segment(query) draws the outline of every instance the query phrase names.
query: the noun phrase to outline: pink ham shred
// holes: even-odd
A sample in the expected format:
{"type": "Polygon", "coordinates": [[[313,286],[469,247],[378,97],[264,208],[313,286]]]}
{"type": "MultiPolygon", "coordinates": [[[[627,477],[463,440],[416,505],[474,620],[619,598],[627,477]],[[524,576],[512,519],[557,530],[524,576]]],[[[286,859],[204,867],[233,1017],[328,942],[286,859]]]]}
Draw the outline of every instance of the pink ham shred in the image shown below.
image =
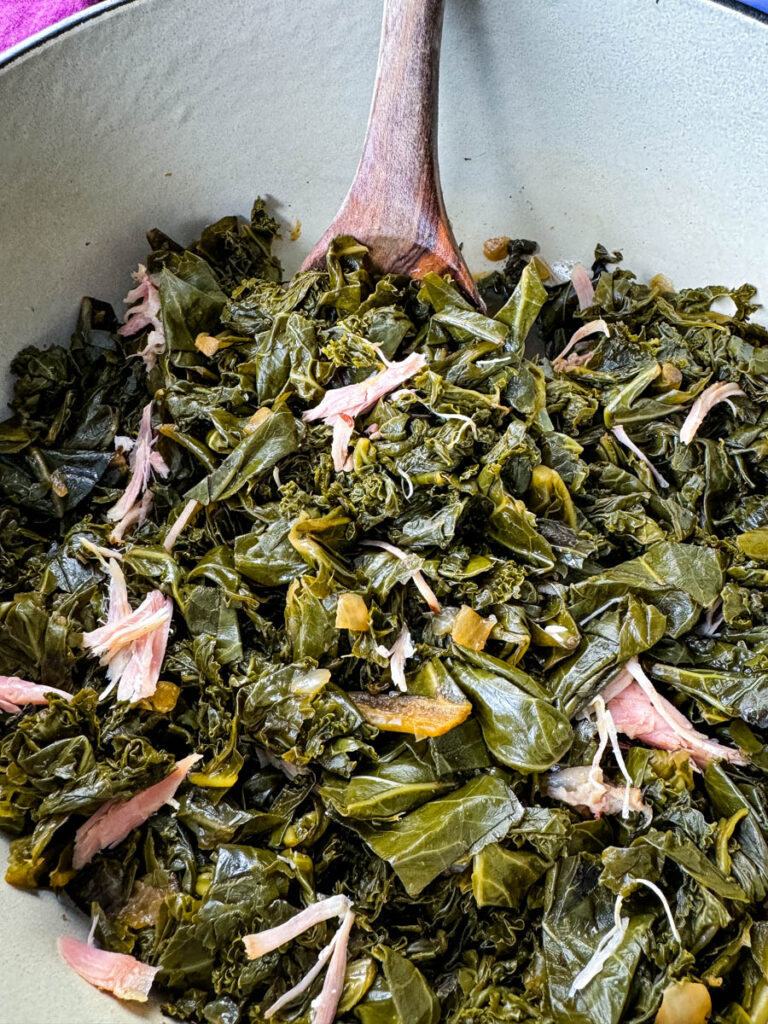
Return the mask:
{"type": "Polygon", "coordinates": [[[121,618],[109,621],[105,625],[83,634],[83,646],[92,652],[93,656],[101,658],[103,664],[108,665],[117,653],[148,633],[165,625],[170,618],[173,604],[158,591],[152,591],[135,610],[121,618]],[[164,600],[159,601],[157,595],[164,600]]]}
{"type": "Polygon", "coordinates": [[[248,959],[254,959],[265,955],[299,936],[319,923],[338,917],[341,922],[331,942],[322,949],[316,962],[303,978],[271,1006],[264,1015],[268,1019],[307,989],[329,959],[329,965],[321,992],[311,1005],[311,1024],[333,1024],[344,985],[349,937],[356,918],[347,896],[337,895],[312,904],[282,924],[261,932],[244,936],[243,941],[248,959]]]}
{"type": "Polygon", "coordinates": [[[61,937],[58,941],[58,949],[65,962],[85,980],[95,987],[111,993],[120,999],[146,1002],[156,974],[159,969],[143,963],[130,955],[101,950],[88,943],[82,942],[71,937],[61,937]]]}
{"type": "MultiPolygon", "coordinates": [[[[196,499],[190,499],[186,504],[176,520],[169,530],[163,543],[163,546],[166,551],[171,551],[176,541],[200,506],[196,499]]],[[[276,471],[278,467],[274,467],[276,471]]]]}
{"type": "Polygon", "coordinates": [[[716,759],[742,765],[748,760],[740,750],[722,744],[697,731],[685,716],[672,704],[658,693],[635,658],[627,663],[626,669],[611,681],[603,692],[603,697],[618,731],[632,739],[637,739],[651,747],[671,751],[683,750],[689,754],[696,765],[703,768],[716,759]]]}
{"type": "Polygon", "coordinates": [[[161,317],[161,303],[159,293],[144,265],[140,264],[137,271],[132,275],[137,284],[126,296],[124,302],[129,305],[135,303],[126,313],[126,321],[117,331],[122,336],[133,336],[146,327],[153,327],[147,338],[145,347],[138,355],[143,359],[148,370],[156,366],[157,356],[165,351],[166,344],[161,317]]]}
{"type": "Polygon", "coordinates": [[[611,428],[612,432],[619,442],[639,458],[647,467],[658,484],[662,487],[667,488],[669,484],[663,476],[656,468],[648,457],[631,439],[622,425],[617,425],[611,428]]]}
{"type": "Polygon", "coordinates": [[[149,402],[144,408],[137,437],[130,451],[129,465],[132,474],[128,484],[121,498],[107,513],[107,518],[113,522],[119,522],[132,510],[147,489],[151,471],[162,478],[166,477],[169,471],[167,466],[159,453],[152,450],[156,440],[151,423],[152,402],[149,402]]]}
{"type": "Polygon", "coordinates": [[[138,793],[127,801],[110,800],[97,811],[76,831],[72,864],[75,870],[79,870],[90,862],[99,851],[118,845],[136,828],[145,822],[166,803],[172,800],[191,767],[201,759],[200,754],[192,754],[178,762],[168,777],[138,793]]]}
{"type": "Polygon", "coordinates": [[[354,430],[354,418],[346,414],[340,414],[333,418],[332,453],[335,472],[343,472],[348,458],[348,449],[351,437],[354,430]]]}
{"type": "Polygon", "coordinates": [[[573,356],[568,355],[580,341],[595,334],[600,333],[611,336],[605,320],[599,319],[584,324],[575,331],[566,345],[552,363],[554,369],[560,371],[567,369],[572,365],[573,356]]]}
{"type": "Polygon", "coordinates": [[[130,646],[130,656],[119,676],[117,694],[117,700],[133,703],[152,696],[157,688],[167,645],[173,610],[173,601],[158,591],[152,591],[145,600],[147,617],[159,614],[164,616],[163,623],[132,642],[130,646]]]}
{"type": "Polygon", "coordinates": [[[136,502],[113,528],[109,538],[112,543],[117,544],[121,543],[126,532],[134,525],[142,525],[146,520],[152,507],[153,499],[152,491],[147,490],[140,501],[136,502]]]}
{"type": "Polygon", "coordinates": [[[110,684],[101,696],[104,697],[117,685],[117,700],[133,702],[152,696],[156,690],[165,653],[173,611],[173,601],[158,591],[152,591],[135,610],[131,610],[124,576],[118,562],[110,558],[109,569],[111,578],[107,619],[105,625],[83,634],[83,646],[106,667],[110,684]]]}
{"type": "Polygon", "coordinates": [[[426,365],[426,358],[420,354],[414,353],[400,362],[393,362],[387,367],[360,383],[328,390],[320,403],[303,414],[303,419],[307,422],[323,419],[327,421],[331,418],[343,414],[354,417],[371,409],[379,399],[393,391],[396,387],[416,374],[426,365]]]}
{"type": "MultiPolygon", "coordinates": [[[[110,574],[110,582],[107,621],[107,626],[115,627],[131,614],[132,610],[129,602],[126,581],[121,568],[117,561],[110,559],[108,566],[110,574]]],[[[112,686],[117,685],[130,659],[130,648],[125,648],[115,654],[107,669],[107,676],[112,686]]]]}
{"type": "Polygon", "coordinates": [[[118,333],[123,336],[132,336],[149,325],[160,331],[162,327],[159,317],[161,310],[161,305],[159,292],[144,265],[139,264],[137,271],[133,272],[132,276],[137,285],[129,291],[124,300],[126,305],[134,304],[126,313],[125,323],[118,329],[118,333]]]}
{"type": "Polygon", "coordinates": [[[716,404],[738,396],[744,396],[742,389],[735,383],[721,382],[708,386],[694,402],[680,430],[679,436],[681,442],[687,445],[691,443],[707,415],[716,404]]]}
{"type": "Polygon", "coordinates": [[[255,933],[244,936],[242,940],[245,947],[247,958],[253,959],[263,956],[299,936],[317,924],[335,917],[342,917],[350,910],[350,902],[345,895],[337,895],[313,903],[280,925],[255,933]]]}
{"type": "Polygon", "coordinates": [[[333,1024],[344,985],[349,937],[355,920],[355,915],[352,911],[348,910],[335,936],[335,944],[328,969],[320,995],[312,1002],[312,1024],[333,1024]]]}
{"type": "Polygon", "coordinates": [[[275,1001],[264,1013],[265,1020],[269,1020],[285,1006],[288,1005],[306,991],[321,972],[334,951],[336,944],[336,934],[333,939],[321,950],[314,965],[294,986],[275,1001]]]}
{"type": "Polygon", "coordinates": [[[337,472],[342,471],[346,465],[348,445],[354,425],[355,417],[373,408],[377,401],[419,372],[426,364],[425,356],[414,352],[402,361],[389,363],[385,368],[360,383],[328,390],[320,403],[302,415],[305,422],[321,420],[333,428],[333,448],[334,466],[337,472]]]}
{"type": "Polygon", "coordinates": [[[87,551],[98,556],[102,559],[106,559],[113,558],[118,560],[122,560],[122,553],[115,549],[106,547],[92,542],[87,537],[80,537],[80,546],[87,551]]]}
{"type": "Polygon", "coordinates": [[[67,700],[73,699],[71,694],[54,687],[28,681],[16,676],[10,676],[0,675],[0,709],[9,713],[17,713],[26,705],[39,705],[43,706],[48,704],[47,695],[52,693],[67,700]]]}
{"type": "Polygon", "coordinates": [[[407,688],[405,673],[405,662],[414,655],[415,651],[407,624],[404,623],[397,639],[388,653],[390,661],[390,669],[394,685],[400,690],[405,692],[407,688]]]}
{"type": "MultiPolygon", "coordinates": [[[[432,612],[438,614],[442,611],[439,601],[420,570],[411,573],[411,578],[432,612]]],[[[378,548],[387,552],[402,561],[408,561],[408,556],[405,551],[387,542],[370,540],[360,542],[364,546],[378,548]]]]}
{"type": "Polygon", "coordinates": [[[577,297],[580,309],[585,309],[592,305],[594,301],[594,288],[588,272],[580,262],[574,264],[571,275],[571,282],[577,297]]]}

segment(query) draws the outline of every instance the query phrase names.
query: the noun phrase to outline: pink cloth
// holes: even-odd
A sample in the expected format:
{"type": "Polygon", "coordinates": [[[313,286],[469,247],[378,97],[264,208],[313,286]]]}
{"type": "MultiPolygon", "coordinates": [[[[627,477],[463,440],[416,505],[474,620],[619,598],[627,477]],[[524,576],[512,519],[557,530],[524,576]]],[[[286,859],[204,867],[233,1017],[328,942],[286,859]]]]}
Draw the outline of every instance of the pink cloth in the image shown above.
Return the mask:
{"type": "Polygon", "coordinates": [[[0,51],[9,48],[60,20],[89,7],[96,0],[0,0],[0,51]]]}

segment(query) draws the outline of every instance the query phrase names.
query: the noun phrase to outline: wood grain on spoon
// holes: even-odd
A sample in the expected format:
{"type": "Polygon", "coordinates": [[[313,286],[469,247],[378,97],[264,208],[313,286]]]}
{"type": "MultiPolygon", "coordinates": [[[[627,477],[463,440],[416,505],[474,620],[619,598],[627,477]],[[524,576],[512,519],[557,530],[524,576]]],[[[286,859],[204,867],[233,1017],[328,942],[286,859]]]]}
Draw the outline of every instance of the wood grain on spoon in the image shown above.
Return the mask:
{"type": "Polygon", "coordinates": [[[322,267],[332,237],[342,234],[351,235],[369,247],[374,267],[379,271],[406,274],[419,278],[431,271],[450,275],[477,306],[482,305],[474,282],[453,235],[444,204],[440,182],[437,149],[437,126],[439,59],[444,0],[385,0],[376,82],[362,155],[355,178],[338,214],[303,264],[303,269],[322,267]]]}

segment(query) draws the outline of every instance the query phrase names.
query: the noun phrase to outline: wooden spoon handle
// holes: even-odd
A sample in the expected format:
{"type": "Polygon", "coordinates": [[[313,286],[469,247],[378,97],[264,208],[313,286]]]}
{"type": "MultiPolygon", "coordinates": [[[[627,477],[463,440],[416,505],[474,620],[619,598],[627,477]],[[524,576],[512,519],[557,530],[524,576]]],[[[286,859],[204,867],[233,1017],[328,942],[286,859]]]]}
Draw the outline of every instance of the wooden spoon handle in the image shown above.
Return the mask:
{"type": "Polygon", "coordinates": [[[473,302],[482,307],[477,289],[454,238],[445,209],[440,182],[437,152],[437,122],[440,48],[445,0],[385,0],[376,82],[362,155],[354,181],[336,217],[303,264],[304,268],[322,267],[328,246],[335,235],[350,234],[369,247],[372,261],[377,270],[422,277],[428,272],[449,273],[473,302]]]}
{"type": "Polygon", "coordinates": [[[393,205],[402,212],[415,210],[414,197],[424,197],[436,184],[439,193],[439,173],[437,159],[437,124],[440,48],[445,0],[385,0],[381,40],[374,92],[364,145],[357,177],[381,195],[391,195],[393,205]]]}

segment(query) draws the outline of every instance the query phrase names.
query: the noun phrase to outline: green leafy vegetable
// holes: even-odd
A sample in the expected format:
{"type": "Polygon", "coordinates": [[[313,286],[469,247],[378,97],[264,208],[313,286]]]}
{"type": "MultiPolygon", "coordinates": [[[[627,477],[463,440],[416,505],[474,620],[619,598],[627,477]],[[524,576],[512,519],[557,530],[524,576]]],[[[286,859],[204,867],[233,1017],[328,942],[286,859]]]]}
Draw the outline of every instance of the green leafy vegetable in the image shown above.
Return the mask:
{"type": "Polygon", "coordinates": [[[61,891],[95,919],[98,945],[154,966],[167,1015],[190,1024],[255,1024],[268,1018],[310,1024],[328,971],[339,1024],[637,1024],[693,992],[717,1024],[768,1023],[768,542],[768,332],[752,321],[754,289],[716,286],[678,291],[663,277],[642,285],[602,246],[579,283],[583,310],[569,281],[558,283],[529,240],[506,241],[506,266],[479,281],[488,312],[473,309],[451,280],[429,272],[421,282],[373,272],[365,246],[346,236],[332,241],[325,267],[285,280],[270,247],[278,226],[260,199],[247,222],[224,216],[186,248],[156,229],[122,329],[108,304],[85,298],[70,347],[24,348],[11,365],[15,383],[9,418],[0,425],[0,825],[12,838],[8,882],[61,891]],[[201,755],[175,795],[109,847],[107,826],[136,810],[190,753],[201,755]],[[107,839],[86,865],[72,859],[78,831],[97,813],[107,839]],[[276,929],[283,940],[250,959],[243,938],[276,929]],[[124,672],[137,684],[132,703],[108,688],[124,672]],[[107,517],[128,487],[134,502],[119,524],[107,517]],[[694,765],[696,732],[713,741],[694,765]],[[711,308],[724,295],[735,304],[731,315],[711,308]]]}
{"type": "Polygon", "coordinates": [[[377,827],[359,827],[359,832],[377,856],[390,863],[410,895],[418,895],[440,872],[473,855],[486,845],[504,837],[512,826],[518,823],[523,814],[520,804],[503,780],[491,775],[480,775],[449,795],[439,797],[402,818],[393,825],[377,827]]]}

